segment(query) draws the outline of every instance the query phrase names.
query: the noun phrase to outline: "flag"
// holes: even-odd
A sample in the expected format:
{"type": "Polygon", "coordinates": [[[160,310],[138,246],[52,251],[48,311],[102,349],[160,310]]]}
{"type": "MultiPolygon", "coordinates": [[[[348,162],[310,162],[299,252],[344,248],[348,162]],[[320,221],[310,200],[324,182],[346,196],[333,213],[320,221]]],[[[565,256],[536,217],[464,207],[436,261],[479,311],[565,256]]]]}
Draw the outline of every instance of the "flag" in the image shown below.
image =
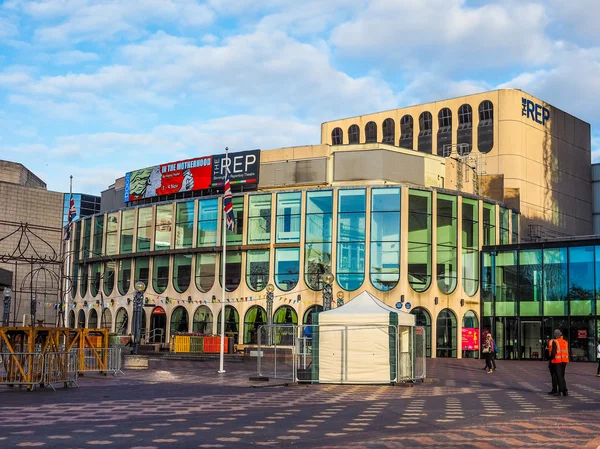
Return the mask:
{"type": "Polygon", "coordinates": [[[226,169],[225,180],[225,190],[223,200],[223,204],[226,222],[226,227],[231,231],[229,232],[234,232],[235,228],[235,217],[232,202],[232,197],[230,181],[229,176],[229,171],[230,170],[226,169]]]}
{"type": "Polygon", "coordinates": [[[68,214],[68,222],[66,226],[65,227],[65,236],[64,240],[70,240],[70,238],[72,223],[75,218],[77,214],[73,197],[72,198],[72,194],[70,197],[70,204],[68,214]]]}

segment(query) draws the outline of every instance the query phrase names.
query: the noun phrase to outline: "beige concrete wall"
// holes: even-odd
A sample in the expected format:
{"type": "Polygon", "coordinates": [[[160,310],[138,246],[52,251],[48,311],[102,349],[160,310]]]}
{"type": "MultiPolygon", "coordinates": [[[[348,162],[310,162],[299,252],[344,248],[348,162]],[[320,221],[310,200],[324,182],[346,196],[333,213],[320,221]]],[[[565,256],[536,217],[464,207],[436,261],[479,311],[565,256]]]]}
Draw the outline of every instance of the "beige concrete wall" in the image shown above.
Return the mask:
{"type": "Polygon", "coordinates": [[[46,184],[40,179],[21,164],[8,161],[4,161],[0,160],[0,182],[5,182],[17,184],[22,186],[46,189],[46,184]]]}

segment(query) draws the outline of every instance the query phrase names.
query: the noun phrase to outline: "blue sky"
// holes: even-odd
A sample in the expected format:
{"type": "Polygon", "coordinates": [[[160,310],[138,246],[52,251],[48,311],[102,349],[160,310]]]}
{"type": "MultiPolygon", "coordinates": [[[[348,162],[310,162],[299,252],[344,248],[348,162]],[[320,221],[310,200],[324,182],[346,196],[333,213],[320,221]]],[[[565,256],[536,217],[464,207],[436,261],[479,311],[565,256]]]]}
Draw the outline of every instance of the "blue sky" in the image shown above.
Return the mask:
{"type": "Polygon", "coordinates": [[[222,153],[226,145],[233,151],[320,143],[320,122],[504,87],[520,88],[592,124],[593,159],[600,159],[600,10],[596,0],[499,1],[463,0],[206,0],[8,0],[0,3],[0,158],[21,162],[45,180],[51,190],[68,191],[69,174],[74,174],[74,191],[97,194],[129,170],[189,157],[222,153]]]}

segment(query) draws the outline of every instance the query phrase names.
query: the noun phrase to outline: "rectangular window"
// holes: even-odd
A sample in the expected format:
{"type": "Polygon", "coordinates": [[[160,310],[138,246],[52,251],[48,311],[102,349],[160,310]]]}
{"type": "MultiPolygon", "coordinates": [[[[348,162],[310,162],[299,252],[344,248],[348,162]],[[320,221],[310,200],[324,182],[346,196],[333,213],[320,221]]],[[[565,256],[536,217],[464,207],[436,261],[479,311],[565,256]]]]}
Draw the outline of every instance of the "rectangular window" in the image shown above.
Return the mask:
{"type": "Polygon", "coordinates": [[[104,220],[104,216],[100,215],[95,217],[94,222],[94,233],[93,252],[95,257],[103,254],[103,248],[102,244],[103,242],[104,220]]]}
{"type": "Polygon", "coordinates": [[[117,212],[108,214],[107,221],[106,249],[106,255],[116,255],[118,252],[118,242],[119,220],[119,212],[117,212]]]}
{"type": "Polygon", "coordinates": [[[194,212],[194,204],[193,200],[188,202],[180,203],[176,203],[176,224],[175,247],[176,249],[185,248],[191,248],[193,243],[194,212]]]}
{"type": "Polygon", "coordinates": [[[519,215],[518,213],[513,211],[512,214],[511,226],[512,232],[512,242],[510,243],[517,244],[519,243],[519,215]]]}
{"type": "Polygon", "coordinates": [[[121,232],[120,249],[120,254],[128,254],[133,252],[133,243],[134,223],[134,219],[135,209],[127,210],[122,212],[121,232]]]}
{"type": "Polygon", "coordinates": [[[219,203],[217,198],[212,199],[200,200],[198,204],[199,208],[198,213],[198,230],[197,243],[198,247],[209,247],[216,246],[217,242],[217,229],[218,211],[219,203]]]}
{"type": "Polygon", "coordinates": [[[249,197],[248,228],[248,244],[270,243],[271,234],[271,194],[267,194],[263,195],[253,195],[249,197]]]}
{"type": "Polygon", "coordinates": [[[546,316],[567,316],[567,301],[566,301],[568,289],[567,282],[567,253],[566,248],[560,248],[556,249],[544,249],[543,256],[544,314],[546,316]]]}
{"type": "Polygon", "coordinates": [[[483,245],[486,246],[496,245],[495,222],[496,224],[495,208],[494,204],[483,203],[483,230],[484,238],[483,245]]]}
{"type": "Polygon", "coordinates": [[[542,315],[542,290],[543,286],[542,281],[542,250],[524,250],[519,252],[519,274],[518,278],[519,286],[519,314],[522,316],[533,316],[537,317],[542,315]]]}
{"type": "Polygon", "coordinates": [[[509,220],[510,215],[510,211],[504,208],[500,207],[499,211],[500,229],[500,244],[502,245],[509,244],[510,237],[509,220]]]}
{"type": "Polygon", "coordinates": [[[496,260],[495,283],[495,312],[496,316],[507,316],[511,317],[516,316],[517,294],[518,284],[516,251],[503,251],[497,253],[496,260]]]}
{"type": "Polygon", "coordinates": [[[277,194],[277,228],[276,243],[298,243],[300,240],[301,203],[301,192],[292,192],[290,193],[281,193],[277,194]]]}
{"type": "MultiPolygon", "coordinates": [[[[227,238],[227,245],[242,245],[243,231],[244,207],[244,197],[239,196],[237,197],[233,197],[232,201],[233,209],[235,217],[235,228],[233,233],[228,229],[226,230],[227,238]]],[[[224,220],[224,215],[222,207],[221,212],[222,220],[224,220]]],[[[221,226],[223,229],[223,222],[221,222],[221,226]]]]}
{"type": "Polygon", "coordinates": [[[83,220],[84,227],[83,242],[82,246],[83,250],[83,258],[90,258],[91,240],[91,227],[92,223],[91,218],[86,218],[88,219],[83,220]]]}
{"type": "Polygon", "coordinates": [[[166,205],[161,205],[156,207],[156,216],[155,237],[154,250],[163,250],[171,248],[172,222],[173,220],[173,208],[171,203],[166,205]]]}
{"type": "Polygon", "coordinates": [[[137,238],[137,243],[136,252],[143,252],[150,251],[151,249],[152,232],[153,214],[152,207],[147,207],[138,209],[137,238]]]}

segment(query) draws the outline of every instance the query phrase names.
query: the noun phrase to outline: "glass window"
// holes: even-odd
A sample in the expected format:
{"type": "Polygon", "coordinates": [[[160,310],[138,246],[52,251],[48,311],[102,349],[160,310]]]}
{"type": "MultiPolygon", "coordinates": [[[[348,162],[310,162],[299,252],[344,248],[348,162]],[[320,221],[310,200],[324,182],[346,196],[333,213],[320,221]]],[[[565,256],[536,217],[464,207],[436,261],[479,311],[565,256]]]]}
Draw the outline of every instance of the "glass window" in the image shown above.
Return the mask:
{"type": "Polygon", "coordinates": [[[192,254],[178,254],[174,256],[173,273],[173,285],[176,291],[180,293],[184,293],[188,288],[191,282],[191,274],[192,254]]]}
{"type": "Polygon", "coordinates": [[[494,204],[484,203],[483,206],[483,236],[484,238],[483,245],[486,246],[496,245],[495,222],[496,224],[495,206],[494,204]]]}
{"type": "Polygon", "coordinates": [[[88,287],[88,275],[89,265],[83,264],[84,265],[80,265],[80,274],[81,278],[80,279],[80,295],[83,299],[86,296],[88,287]]]}
{"type": "Polygon", "coordinates": [[[472,149],[472,132],[473,128],[472,124],[473,120],[472,115],[472,107],[468,104],[463,104],[458,111],[457,143],[458,149],[458,153],[461,155],[467,155],[471,153],[472,149]]]}
{"type": "Polygon", "coordinates": [[[400,141],[399,146],[404,148],[413,149],[413,119],[411,115],[406,115],[401,118],[400,127],[400,141]]]}
{"type": "Polygon", "coordinates": [[[129,254],[133,252],[133,243],[134,223],[134,219],[135,209],[127,210],[122,212],[121,232],[120,247],[120,254],[129,254]]]}
{"type": "Polygon", "coordinates": [[[100,215],[95,217],[94,222],[94,231],[93,248],[93,252],[94,256],[99,256],[103,254],[103,240],[104,220],[104,216],[100,215]]]}
{"type": "Polygon", "coordinates": [[[128,335],[128,314],[125,308],[122,307],[117,310],[115,321],[115,331],[117,335],[128,335]]]}
{"type": "Polygon", "coordinates": [[[104,308],[101,318],[101,328],[103,328],[109,330],[109,333],[112,329],[112,314],[109,308],[104,308]]]}
{"type": "Polygon", "coordinates": [[[333,192],[329,190],[317,191],[307,192],[306,197],[305,249],[305,282],[310,289],[317,291],[322,290],[322,284],[321,275],[331,270],[331,255],[333,192]]]}
{"type": "Polygon", "coordinates": [[[218,198],[213,199],[199,200],[198,225],[198,247],[212,247],[216,246],[217,240],[218,201],[218,198]]]}
{"type": "Polygon", "coordinates": [[[312,315],[315,313],[319,313],[323,310],[323,306],[319,305],[314,305],[307,308],[305,312],[303,318],[303,324],[311,324],[313,323],[313,319],[312,315]]]}
{"type": "Polygon", "coordinates": [[[463,198],[462,203],[462,240],[463,290],[467,296],[474,296],[478,290],[479,268],[479,232],[478,215],[479,209],[477,200],[463,198]]]}
{"type": "Polygon", "coordinates": [[[115,278],[115,270],[116,262],[112,261],[108,261],[110,262],[106,262],[103,277],[104,277],[103,288],[105,296],[110,296],[114,290],[115,278]]]}
{"type": "Polygon", "coordinates": [[[394,120],[390,118],[386,118],[383,123],[382,127],[383,133],[383,138],[382,143],[386,144],[395,145],[395,124],[394,120]]]}
{"type": "Polygon", "coordinates": [[[483,303],[483,317],[490,317],[494,315],[493,310],[493,297],[495,289],[494,269],[495,259],[495,255],[485,252],[482,255],[482,286],[481,299],[483,303]]]}
{"type": "MultiPolygon", "coordinates": [[[[479,321],[475,312],[470,310],[464,313],[462,324],[463,331],[466,329],[473,332],[479,332],[479,321]]],[[[479,343],[478,341],[474,348],[470,350],[462,350],[462,358],[477,358],[479,355],[479,343]]]]}
{"type": "Polygon", "coordinates": [[[263,195],[253,195],[249,196],[248,229],[248,244],[261,244],[270,243],[271,233],[271,194],[265,194],[263,195]]]}
{"type": "Polygon", "coordinates": [[[96,329],[98,326],[98,318],[97,313],[95,309],[90,309],[88,321],[88,326],[86,326],[90,329],[96,329]]]}
{"type": "Polygon", "coordinates": [[[426,191],[414,190],[410,190],[409,195],[409,213],[408,236],[408,281],[414,291],[419,292],[424,292],[429,288],[431,281],[431,234],[432,230],[431,215],[431,193],[426,191]]]}
{"type": "Polygon", "coordinates": [[[74,298],[77,294],[78,289],[79,271],[80,267],[78,263],[73,263],[72,270],[72,274],[71,285],[69,291],[72,295],[74,298]]]}
{"type": "Polygon", "coordinates": [[[431,154],[432,152],[432,114],[427,111],[422,113],[419,117],[419,123],[418,146],[418,151],[431,154]]]}
{"type": "MultiPolygon", "coordinates": [[[[131,282],[131,259],[123,259],[118,262],[119,269],[118,276],[118,289],[120,294],[123,295],[127,294],[129,290],[131,282]]],[[[146,277],[147,279],[147,272],[146,277]]]]}
{"type": "Polygon", "coordinates": [[[100,288],[101,280],[101,262],[97,262],[92,264],[91,269],[91,277],[90,292],[93,298],[98,294],[100,288]]]}
{"type": "Polygon", "coordinates": [[[377,142],[377,126],[375,122],[371,121],[366,124],[365,129],[366,143],[373,143],[377,142]]]}
{"type": "Polygon", "coordinates": [[[74,222],[72,226],[74,227],[73,233],[74,235],[73,246],[73,250],[74,262],[75,264],[79,262],[80,258],[80,250],[81,228],[81,222],[74,222]]]}
{"type": "Polygon", "coordinates": [[[85,313],[83,309],[80,309],[78,313],[78,328],[85,328],[85,324],[86,320],[85,317],[85,313]]]}
{"type": "Polygon", "coordinates": [[[499,211],[500,229],[500,244],[502,245],[509,244],[510,238],[509,220],[510,214],[509,210],[504,208],[500,207],[499,211]]]}
{"type": "Polygon", "coordinates": [[[337,127],[333,129],[332,134],[332,145],[342,145],[343,141],[343,132],[341,128],[337,127]]]}
{"type": "MultiPolygon", "coordinates": [[[[226,229],[227,239],[227,245],[242,245],[243,231],[244,207],[244,197],[239,196],[237,197],[233,197],[232,200],[233,209],[235,216],[235,225],[234,232],[232,232],[228,229],[226,229]]],[[[221,221],[221,228],[223,228],[223,224],[221,221]]],[[[222,219],[224,219],[224,215],[222,214],[222,219]]]]}
{"type": "Polygon", "coordinates": [[[301,192],[292,192],[290,193],[281,193],[277,194],[277,220],[276,243],[299,243],[300,239],[301,204],[301,192]]]}
{"type": "MultiPolygon", "coordinates": [[[[267,314],[263,307],[255,305],[250,308],[245,315],[244,324],[244,337],[243,344],[258,344],[258,327],[267,324],[267,314]]],[[[267,343],[261,340],[261,344],[267,343]]]]}
{"type": "Polygon", "coordinates": [[[196,286],[200,292],[206,292],[210,290],[214,284],[216,268],[216,253],[201,253],[196,255],[196,286]]]}
{"type": "Polygon", "coordinates": [[[91,230],[92,222],[91,218],[88,218],[83,221],[84,228],[82,248],[83,250],[83,258],[90,258],[91,242],[91,230]]]}
{"type": "Polygon", "coordinates": [[[139,258],[136,258],[135,263],[135,272],[134,283],[138,281],[142,281],[148,288],[149,284],[149,257],[143,257],[139,258]]]}
{"type": "Polygon", "coordinates": [[[425,337],[426,353],[426,357],[431,357],[431,317],[427,310],[421,307],[417,307],[413,309],[409,312],[415,316],[415,325],[421,327],[425,327],[425,337]]]}
{"type": "Polygon", "coordinates": [[[213,315],[210,309],[206,306],[201,306],[196,309],[193,318],[193,327],[192,331],[195,333],[198,333],[202,335],[211,335],[213,332],[213,315]]]}
{"type": "MultiPolygon", "coordinates": [[[[290,306],[282,306],[275,311],[273,322],[274,324],[289,325],[296,325],[298,322],[297,312],[290,306]]],[[[286,327],[281,326],[276,328],[275,342],[279,345],[285,345],[289,346],[294,344],[294,330],[292,326],[286,327]]]]}
{"type": "Polygon", "coordinates": [[[69,313],[69,328],[74,328],[76,327],[75,322],[75,313],[72,309],[69,313]]]}
{"type": "Polygon", "coordinates": [[[444,357],[453,358],[457,357],[457,322],[456,315],[449,309],[443,309],[439,314],[436,323],[436,334],[437,340],[436,355],[441,358],[444,357]]]}
{"type": "Polygon", "coordinates": [[[373,188],[372,192],[371,215],[371,236],[370,279],[373,286],[382,291],[388,291],[395,287],[399,281],[400,249],[400,188],[373,188]]]}
{"type": "Polygon", "coordinates": [[[496,266],[495,275],[495,315],[512,317],[517,315],[517,308],[516,310],[518,283],[516,251],[499,251],[495,259],[496,266]]]}
{"type": "Polygon", "coordinates": [[[511,226],[512,232],[512,242],[510,243],[517,244],[519,243],[519,215],[518,213],[513,211],[512,214],[511,226]]]}
{"type": "Polygon", "coordinates": [[[247,250],[246,273],[246,282],[249,288],[254,291],[260,291],[265,288],[269,281],[269,266],[270,250],[247,250]]]}
{"type": "Polygon", "coordinates": [[[170,335],[172,336],[178,333],[184,333],[188,332],[189,321],[188,314],[187,310],[183,307],[179,306],[174,309],[171,315],[170,324],[170,335]]]}
{"type": "Polygon", "coordinates": [[[171,249],[171,237],[173,214],[173,208],[171,203],[166,205],[161,205],[156,207],[156,216],[155,239],[154,246],[155,250],[171,249]]]}
{"type": "Polygon", "coordinates": [[[153,273],[152,277],[153,283],[153,288],[156,293],[163,293],[166,289],[168,285],[169,275],[169,266],[170,256],[155,256],[153,259],[153,273]]]}
{"type": "Polygon", "coordinates": [[[452,111],[448,108],[444,108],[439,111],[438,116],[437,148],[437,154],[440,156],[447,157],[451,155],[452,151],[452,111]]]}
{"type": "MultiPolygon", "coordinates": [[[[230,292],[235,290],[239,287],[241,279],[241,273],[242,253],[239,251],[226,251],[226,278],[225,283],[226,291],[230,292]]],[[[222,286],[222,272],[219,277],[219,281],[222,286]]],[[[223,265],[220,263],[220,267],[223,265]]]]}
{"type": "Polygon", "coordinates": [[[519,304],[520,308],[519,312],[520,316],[533,316],[537,317],[542,315],[542,268],[542,250],[524,250],[519,252],[519,276],[518,280],[519,286],[519,304]]]}
{"type": "Polygon", "coordinates": [[[348,130],[349,144],[356,144],[360,143],[360,128],[355,124],[354,124],[350,126],[348,130]]]}
{"type": "Polygon", "coordinates": [[[192,248],[193,244],[194,211],[194,201],[188,201],[190,202],[176,203],[176,224],[175,247],[176,249],[185,248],[192,248]]]}
{"type": "Polygon", "coordinates": [[[151,251],[152,230],[153,216],[153,212],[152,207],[146,207],[138,209],[137,238],[137,242],[136,251],[138,252],[151,251]]]}
{"type": "Polygon", "coordinates": [[[491,151],[493,147],[494,138],[493,117],[493,105],[491,101],[485,99],[479,106],[478,142],[478,148],[481,153],[487,153],[491,151]]]}
{"type": "Polygon", "coordinates": [[[567,281],[567,253],[566,248],[559,248],[557,249],[545,249],[543,252],[543,257],[544,311],[544,316],[567,316],[567,303],[566,299],[568,290],[567,281]]]}
{"type": "MultiPolygon", "coordinates": [[[[225,333],[227,337],[233,338],[235,343],[239,342],[238,341],[239,335],[239,314],[237,310],[233,306],[227,305],[225,308],[225,333]]],[[[218,332],[220,332],[221,326],[221,312],[219,311],[217,322],[217,326],[218,332]]]]}
{"type": "Polygon", "coordinates": [[[275,251],[275,283],[281,291],[290,291],[297,285],[299,278],[300,248],[277,248],[275,251]]]}
{"type": "Polygon", "coordinates": [[[338,191],[338,197],[337,264],[336,275],[337,281],[341,288],[352,291],[357,289],[364,283],[365,257],[366,205],[366,189],[344,189],[338,191]]]}
{"type": "Polygon", "coordinates": [[[455,290],[457,283],[457,200],[456,196],[437,194],[437,246],[436,250],[437,266],[437,277],[438,287],[442,293],[449,294],[455,290]]]}
{"type": "Polygon", "coordinates": [[[584,246],[582,247],[570,247],[568,250],[569,270],[568,295],[571,316],[587,316],[593,314],[594,294],[594,246],[584,246]]]}

